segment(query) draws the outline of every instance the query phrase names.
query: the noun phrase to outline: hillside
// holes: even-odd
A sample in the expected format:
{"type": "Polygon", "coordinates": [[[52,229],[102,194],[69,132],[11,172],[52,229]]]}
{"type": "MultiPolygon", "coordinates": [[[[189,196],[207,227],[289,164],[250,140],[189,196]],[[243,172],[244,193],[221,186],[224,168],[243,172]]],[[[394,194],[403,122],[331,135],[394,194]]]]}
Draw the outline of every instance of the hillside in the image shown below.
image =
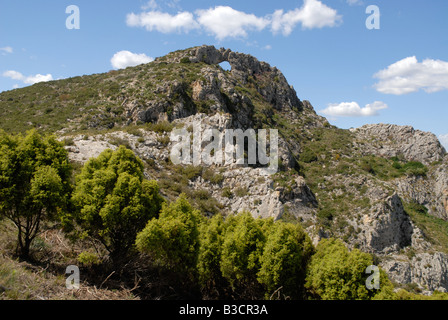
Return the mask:
{"type": "Polygon", "coordinates": [[[124,144],[144,161],[146,177],[158,181],[162,196],[173,201],[183,192],[190,198],[193,206],[209,217],[218,213],[229,215],[246,210],[255,216],[301,224],[316,246],[323,238],[339,238],[348,246],[372,254],[397,287],[413,288],[420,292],[448,291],[448,156],[434,134],[407,127],[386,124],[370,125],[350,130],[343,130],[330,125],[326,119],[316,114],[310,102],[300,100],[296,92],[278,69],[249,55],[209,46],[201,46],[171,53],[150,63],[117,71],[42,83],[21,89],[0,93],[0,128],[9,133],[17,133],[36,128],[41,132],[54,134],[66,145],[70,158],[78,170],[90,158],[109,148],[114,150],[124,144]],[[174,165],[170,159],[170,152],[173,146],[170,135],[173,130],[183,128],[191,133],[198,129],[203,135],[210,127],[221,132],[227,129],[277,129],[279,133],[278,154],[279,172],[266,176],[258,165],[174,165]],[[233,69],[225,71],[219,64],[228,61],[233,69]],[[200,122],[201,128],[194,127],[200,122]]]}

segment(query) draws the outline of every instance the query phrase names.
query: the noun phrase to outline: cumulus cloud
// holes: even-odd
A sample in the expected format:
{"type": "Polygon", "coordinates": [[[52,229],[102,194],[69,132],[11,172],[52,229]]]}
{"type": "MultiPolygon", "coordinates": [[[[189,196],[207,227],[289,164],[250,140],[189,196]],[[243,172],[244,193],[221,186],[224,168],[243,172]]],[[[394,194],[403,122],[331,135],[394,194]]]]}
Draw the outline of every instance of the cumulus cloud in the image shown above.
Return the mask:
{"type": "Polygon", "coordinates": [[[303,29],[310,29],[328,27],[333,27],[342,22],[342,17],[338,15],[336,10],[329,7],[317,0],[305,0],[302,7],[284,13],[283,10],[276,10],[272,16],[272,23],[271,28],[274,33],[282,32],[286,36],[290,34],[298,23],[301,23],[303,29]]]}
{"type": "Polygon", "coordinates": [[[363,117],[374,116],[378,115],[379,110],[387,109],[389,107],[384,102],[378,101],[374,102],[365,106],[365,107],[361,108],[357,102],[344,102],[336,104],[329,104],[327,108],[321,111],[321,113],[328,116],[343,117],[363,117]]]}
{"type": "Polygon", "coordinates": [[[197,10],[196,13],[198,17],[197,21],[206,30],[220,40],[227,38],[247,37],[247,31],[252,30],[261,31],[269,24],[269,20],[239,11],[227,6],[218,6],[214,8],[206,10],[197,10]]]}
{"type": "Polygon", "coordinates": [[[13,70],[8,70],[3,73],[3,76],[6,77],[10,78],[14,80],[18,80],[21,81],[26,84],[34,84],[36,83],[49,81],[53,80],[53,78],[51,74],[44,75],[40,74],[25,76],[21,73],[17,71],[13,70]]]}
{"type": "Polygon", "coordinates": [[[127,15],[126,22],[128,26],[133,27],[143,27],[147,29],[145,30],[151,31],[155,30],[162,33],[184,32],[187,33],[190,31],[199,27],[198,23],[196,22],[192,13],[188,12],[181,12],[176,15],[172,15],[158,11],[152,11],[148,12],[145,12],[138,14],[131,13],[127,15]]]}
{"type": "Polygon", "coordinates": [[[151,57],[150,57],[145,54],[139,54],[133,53],[129,51],[123,50],[125,51],[121,51],[114,54],[110,61],[114,69],[123,69],[127,67],[140,65],[141,64],[148,63],[153,61],[155,60],[151,57]]]}
{"type": "Polygon", "coordinates": [[[379,82],[374,85],[377,91],[387,94],[401,95],[416,92],[420,90],[431,93],[443,90],[448,90],[448,62],[440,60],[426,59],[419,63],[415,55],[401,60],[376,73],[373,77],[379,79],[379,82]]]}
{"type": "Polygon", "coordinates": [[[194,14],[190,12],[180,12],[175,15],[173,15],[156,10],[155,2],[150,1],[146,7],[155,9],[151,11],[137,14],[131,13],[127,15],[127,25],[131,27],[143,27],[150,31],[158,31],[162,33],[186,33],[195,29],[204,31],[214,36],[216,39],[221,40],[228,38],[246,38],[249,31],[261,31],[269,27],[272,33],[281,33],[287,37],[299,23],[303,29],[310,29],[328,27],[334,27],[338,25],[342,22],[342,18],[335,9],[330,8],[318,0],[304,0],[303,6],[287,12],[283,10],[277,10],[272,14],[268,14],[263,17],[240,11],[228,6],[217,6],[213,8],[196,10],[194,14]]]}

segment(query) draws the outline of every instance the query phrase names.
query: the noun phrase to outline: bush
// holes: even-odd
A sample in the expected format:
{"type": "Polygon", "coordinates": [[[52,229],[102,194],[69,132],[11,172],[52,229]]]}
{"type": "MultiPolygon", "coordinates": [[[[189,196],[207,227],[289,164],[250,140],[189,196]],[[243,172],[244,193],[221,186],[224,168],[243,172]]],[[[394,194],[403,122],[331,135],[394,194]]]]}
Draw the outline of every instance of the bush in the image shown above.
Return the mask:
{"type": "Polygon", "coordinates": [[[417,176],[424,176],[427,174],[428,168],[420,162],[415,161],[411,161],[402,166],[402,170],[406,173],[410,175],[417,176]]]}
{"type": "Polygon", "coordinates": [[[85,266],[90,267],[95,265],[99,265],[101,261],[97,254],[91,253],[92,252],[83,251],[78,255],[77,259],[80,264],[85,266]]]}
{"type": "Polygon", "coordinates": [[[213,184],[220,184],[224,179],[223,175],[221,174],[215,174],[213,170],[211,169],[204,169],[202,173],[202,178],[207,181],[208,181],[213,184]]]}
{"type": "Polygon", "coordinates": [[[374,298],[379,299],[388,299],[392,297],[393,293],[391,284],[384,272],[380,271],[380,290],[368,290],[365,283],[368,277],[365,272],[366,268],[374,263],[371,256],[356,249],[349,252],[342,241],[334,239],[323,239],[318,245],[315,253],[312,258],[308,269],[306,286],[313,296],[320,299],[329,300],[366,300],[374,298]]]}
{"type": "Polygon", "coordinates": [[[167,121],[161,121],[163,122],[153,123],[149,123],[145,126],[147,126],[147,130],[156,132],[157,133],[162,134],[171,132],[173,130],[174,126],[173,124],[167,121]]]}
{"type": "Polygon", "coordinates": [[[221,255],[223,239],[223,233],[225,228],[223,215],[218,214],[201,224],[200,229],[200,246],[198,260],[198,268],[199,282],[206,294],[217,290],[219,294],[228,285],[226,281],[223,277],[220,269],[221,255]]]}
{"type": "Polygon", "coordinates": [[[260,259],[261,267],[257,275],[258,281],[266,287],[267,293],[266,299],[276,290],[282,287],[282,293],[287,296],[293,299],[303,298],[303,290],[305,282],[306,270],[309,261],[314,250],[311,241],[300,225],[295,225],[290,223],[276,222],[269,231],[263,253],[260,259]]]}
{"type": "Polygon", "coordinates": [[[235,195],[238,197],[243,197],[247,195],[248,195],[248,191],[247,188],[241,187],[239,187],[235,189],[235,195]]]}
{"type": "Polygon", "coordinates": [[[138,234],[135,242],[136,246],[139,251],[149,253],[159,260],[162,264],[169,268],[180,272],[187,271],[192,271],[196,268],[199,251],[199,227],[201,220],[200,211],[194,210],[186,198],[185,194],[182,194],[177,201],[167,205],[165,203],[160,213],[159,218],[154,218],[148,222],[145,228],[138,234]]]}
{"type": "Polygon", "coordinates": [[[76,186],[72,198],[75,207],[74,218],[84,234],[99,240],[103,244],[110,254],[112,261],[117,265],[125,261],[132,251],[136,235],[144,228],[148,220],[158,215],[164,200],[159,193],[159,187],[155,181],[144,180],[143,169],[143,162],[131,151],[122,146],[115,151],[108,149],[103,152],[96,158],[92,158],[86,163],[77,179],[76,186]]]}
{"type": "Polygon", "coordinates": [[[187,57],[183,57],[180,61],[180,63],[187,64],[191,63],[191,60],[187,57]]]}
{"type": "Polygon", "coordinates": [[[229,198],[229,199],[233,197],[233,194],[230,188],[228,187],[224,187],[222,190],[221,195],[222,197],[229,198]]]}
{"type": "Polygon", "coordinates": [[[21,257],[25,259],[29,258],[31,244],[45,223],[60,219],[59,213],[68,209],[68,201],[72,187],[70,184],[72,168],[68,159],[68,153],[65,149],[63,144],[52,137],[43,137],[33,130],[28,132],[26,136],[11,136],[0,130],[0,218],[4,217],[12,221],[18,230],[18,247],[21,257]]]}
{"type": "Polygon", "coordinates": [[[230,284],[233,289],[244,293],[248,291],[255,294],[258,282],[257,283],[256,274],[260,268],[260,259],[265,241],[265,236],[258,220],[255,220],[248,212],[244,212],[239,215],[228,217],[224,234],[222,248],[220,267],[223,276],[230,284]]]}
{"type": "Polygon", "coordinates": [[[314,162],[318,160],[318,158],[315,152],[309,148],[305,148],[303,152],[300,155],[300,159],[301,161],[306,163],[310,163],[314,162]]]}

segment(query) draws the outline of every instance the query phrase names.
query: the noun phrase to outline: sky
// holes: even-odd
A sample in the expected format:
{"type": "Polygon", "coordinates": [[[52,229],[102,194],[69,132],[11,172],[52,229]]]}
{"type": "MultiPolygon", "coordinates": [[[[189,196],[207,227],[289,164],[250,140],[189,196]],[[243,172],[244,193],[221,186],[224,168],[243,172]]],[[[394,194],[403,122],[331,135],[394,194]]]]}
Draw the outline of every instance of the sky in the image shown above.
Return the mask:
{"type": "Polygon", "coordinates": [[[124,1],[110,0],[1,0],[0,5],[0,92],[31,85],[38,82],[106,72],[151,61],[172,51],[205,44],[249,54],[280,69],[301,100],[309,100],[318,114],[326,117],[332,124],[345,129],[372,123],[386,123],[412,126],[416,129],[436,134],[448,151],[448,0],[282,0],[272,1],[250,0],[128,0],[124,1]]]}

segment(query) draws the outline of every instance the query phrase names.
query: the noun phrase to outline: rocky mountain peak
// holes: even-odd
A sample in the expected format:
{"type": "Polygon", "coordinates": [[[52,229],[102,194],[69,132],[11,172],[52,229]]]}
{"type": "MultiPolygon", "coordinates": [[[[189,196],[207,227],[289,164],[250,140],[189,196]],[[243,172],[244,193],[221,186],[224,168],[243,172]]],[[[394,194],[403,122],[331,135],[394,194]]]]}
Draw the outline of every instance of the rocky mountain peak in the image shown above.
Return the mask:
{"type": "Polygon", "coordinates": [[[383,157],[402,157],[408,161],[419,161],[425,164],[430,164],[437,161],[441,161],[446,156],[446,151],[436,136],[430,132],[424,132],[420,130],[416,130],[411,126],[403,126],[388,124],[369,124],[356,129],[352,129],[360,141],[364,141],[363,149],[365,153],[374,154],[383,157]]]}

